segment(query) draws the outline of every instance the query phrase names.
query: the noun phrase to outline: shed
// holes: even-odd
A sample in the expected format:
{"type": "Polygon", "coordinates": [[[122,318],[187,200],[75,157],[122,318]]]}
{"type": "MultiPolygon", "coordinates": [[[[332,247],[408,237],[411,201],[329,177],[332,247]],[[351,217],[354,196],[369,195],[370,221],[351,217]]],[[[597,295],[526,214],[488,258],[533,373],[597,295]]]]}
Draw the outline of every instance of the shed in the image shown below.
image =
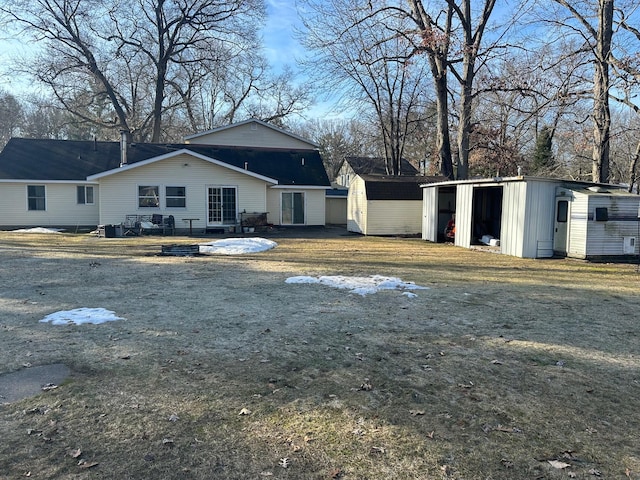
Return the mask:
{"type": "Polygon", "coordinates": [[[446,223],[454,212],[456,228],[454,245],[469,248],[478,245],[487,245],[497,252],[524,258],[546,258],[560,256],[588,259],[596,259],[637,255],[640,196],[628,193],[620,186],[538,177],[517,177],[450,181],[423,185],[422,239],[435,242],[443,241],[446,223]]]}
{"type": "Polygon", "coordinates": [[[429,182],[442,180],[444,177],[367,175],[361,174],[354,177],[350,183],[347,204],[347,230],[366,235],[418,235],[421,231],[422,194],[420,185],[429,182]]]}

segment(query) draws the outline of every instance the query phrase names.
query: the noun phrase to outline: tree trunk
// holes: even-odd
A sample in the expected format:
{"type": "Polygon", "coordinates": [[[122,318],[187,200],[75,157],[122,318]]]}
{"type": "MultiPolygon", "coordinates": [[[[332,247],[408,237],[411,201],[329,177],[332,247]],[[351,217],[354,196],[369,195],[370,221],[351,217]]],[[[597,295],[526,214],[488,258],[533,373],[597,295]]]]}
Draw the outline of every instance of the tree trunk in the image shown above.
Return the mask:
{"type": "Polygon", "coordinates": [[[609,170],[610,132],[611,118],[609,104],[609,69],[610,53],[613,30],[613,22],[614,0],[599,0],[599,23],[596,42],[596,52],[594,80],[594,105],[593,109],[594,121],[594,140],[592,158],[592,178],[594,182],[605,183],[609,182],[609,170]]]}

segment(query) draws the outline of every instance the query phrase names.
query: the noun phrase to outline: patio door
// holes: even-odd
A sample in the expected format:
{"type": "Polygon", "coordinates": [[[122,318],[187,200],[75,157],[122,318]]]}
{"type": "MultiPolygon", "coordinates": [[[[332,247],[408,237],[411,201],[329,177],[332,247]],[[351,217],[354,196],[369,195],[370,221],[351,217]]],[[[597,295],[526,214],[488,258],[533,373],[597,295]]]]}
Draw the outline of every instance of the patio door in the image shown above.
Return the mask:
{"type": "Polygon", "coordinates": [[[305,196],[304,192],[282,192],[281,211],[282,225],[305,225],[305,196]]]}
{"type": "Polygon", "coordinates": [[[565,198],[557,198],[556,201],[553,248],[555,254],[566,256],[568,251],[569,237],[569,225],[571,202],[565,198]]]}
{"type": "Polygon", "coordinates": [[[237,222],[237,191],[236,187],[214,187],[208,187],[208,215],[207,226],[226,225],[235,225],[237,222]]]}

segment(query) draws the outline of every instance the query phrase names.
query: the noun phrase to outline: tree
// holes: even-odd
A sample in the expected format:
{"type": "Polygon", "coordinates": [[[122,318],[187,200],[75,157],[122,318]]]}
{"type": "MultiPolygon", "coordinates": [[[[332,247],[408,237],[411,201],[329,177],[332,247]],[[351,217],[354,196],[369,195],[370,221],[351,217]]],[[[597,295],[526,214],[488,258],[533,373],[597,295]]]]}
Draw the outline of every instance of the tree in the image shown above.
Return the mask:
{"type": "Polygon", "coordinates": [[[558,4],[565,8],[579,25],[570,24],[567,20],[566,28],[573,32],[578,31],[585,42],[585,47],[592,53],[594,69],[593,92],[593,116],[594,126],[593,130],[592,177],[593,182],[609,182],[609,167],[611,116],[609,104],[610,85],[609,70],[611,55],[613,32],[614,0],[598,0],[595,10],[592,2],[581,0],[553,0],[558,4]]]}
{"type": "Polygon", "coordinates": [[[552,149],[553,129],[545,125],[540,131],[537,137],[535,149],[530,169],[533,174],[547,173],[552,169],[555,164],[552,149]]]}
{"type": "Polygon", "coordinates": [[[12,95],[7,92],[0,90],[0,149],[4,147],[8,140],[19,132],[23,119],[23,108],[19,101],[12,95]]]}
{"type": "Polygon", "coordinates": [[[181,106],[184,99],[180,94],[203,80],[199,73],[206,75],[218,61],[233,58],[240,52],[257,47],[257,30],[264,13],[263,0],[140,0],[108,2],[93,0],[5,0],[0,8],[14,24],[21,27],[21,33],[45,45],[33,68],[37,79],[46,84],[64,107],[78,117],[114,129],[124,129],[140,140],[160,141],[163,133],[162,115],[181,106]],[[96,103],[108,102],[109,110],[97,114],[91,107],[96,103]]]}
{"type": "Polygon", "coordinates": [[[388,35],[388,31],[380,27],[379,22],[384,21],[385,26],[396,31],[407,30],[406,20],[398,16],[386,15],[382,18],[372,15],[369,7],[355,0],[345,0],[328,4],[322,1],[306,0],[307,11],[312,13],[303,19],[305,33],[302,38],[306,47],[313,52],[313,56],[306,64],[308,73],[313,76],[324,92],[343,92],[341,98],[342,103],[356,109],[361,117],[370,118],[379,131],[389,174],[398,175],[402,173],[400,167],[408,134],[414,123],[420,121],[417,114],[424,111],[428,100],[426,66],[419,58],[409,61],[410,45],[399,35],[388,35]]]}

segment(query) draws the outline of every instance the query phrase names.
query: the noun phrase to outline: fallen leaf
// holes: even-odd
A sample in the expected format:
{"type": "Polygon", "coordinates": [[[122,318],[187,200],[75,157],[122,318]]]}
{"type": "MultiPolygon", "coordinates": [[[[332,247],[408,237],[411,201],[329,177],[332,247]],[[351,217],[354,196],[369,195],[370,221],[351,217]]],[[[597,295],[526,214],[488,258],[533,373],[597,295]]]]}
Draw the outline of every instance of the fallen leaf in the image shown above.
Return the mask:
{"type": "Polygon", "coordinates": [[[383,447],[379,447],[373,446],[372,448],[371,446],[370,452],[374,454],[383,454],[385,453],[385,449],[383,447]]]}
{"type": "Polygon", "coordinates": [[[502,465],[506,468],[513,468],[514,465],[512,461],[506,460],[508,459],[503,458],[501,461],[502,465]]]}
{"type": "Polygon", "coordinates": [[[176,414],[172,414],[168,419],[169,421],[174,422],[178,421],[179,419],[179,418],[176,414]]]}
{"type": "Polygon", "coordinates": [[[84,469],[88,469],[96,466],[100,463],[96,462],[87,462],[83,460],[81,460],[78,464],[80,468],[84,469]]]}
{"type": "Polygon", "coordinates": [[[602,475],[601,472],[595,469],[590,469],[588,473],[595,476],[600,477],[602,475]]]}
{"type": "Polygon", "coordinates": [[[280,459],[279,464],[282,468],[288,468],[288,467],[290,464],[290,462],[288,458],[286,457],[280,459]]]}
{"type": "Polygon", "coordinates": [[[73,450],[72,449],[69,453],[69,456],[73,457],[71,458],[76,458],[80,457],[82,453],[81,449],[77,448],[79,449],[73,450]]]}
{"type": "Polygon", "coordinates": [[[432,431],[428,433],[427,436],[430,439],[434,439],[434,435],[435,431],[432,431]]]}
{"type": "Polygon", "coordinates": [[[415,416],[420,416],[425,415],[425,411],[423,410],[411,410],[409,411],[410,415],[415,416]]]}
{"type": "Polygon", "coordinates": [[[40,388],[44,391],[49,391],[58,388],[58,386],[52,383],[49,383],[44,385],[40,388]]]}
{"type": "Polygon", "coordinates": [[[553,467],[557,469],[563,469],[568,467],[571,466],[570,464],[563,462],[555,460],[548,460],[548,463],[553,467]]]}
{"type": "Polygon", "coordinates": [[[502,365],[502,362],[499,361],[494,359],[491,363],[497,365],[502,365]]]}
{"type": "Polygon", "coordinates": [[[273,472],[268,471],[264,471],[260,473],[261,476],[268,477],[273,476],[273,472]]]}
{"type": "Polygon", "coordinates": [[[571,471],[570,471],[567,473],[570,478],[576,478],[577,476],[575,472],[571,471]]]}
{"type": "Polygon", "coordinates": [[[249,415],[251,415],[252,411],[247,408],[242,408],[239,413],[240,416],[249,415]]]}
{"type": "Polygon", "coordinates": [[[359,389],[363,391],[369,391],[373,388],[371,383],[369,383],[368,379],[363,383],[361,384],[359,389]]]}
{"type": "Polygon", "coordinates": [[[174,443],[173,439],[168,438],[164,438],[162,441],[162,444],[167,446],[172,447],[174,443]]]}

